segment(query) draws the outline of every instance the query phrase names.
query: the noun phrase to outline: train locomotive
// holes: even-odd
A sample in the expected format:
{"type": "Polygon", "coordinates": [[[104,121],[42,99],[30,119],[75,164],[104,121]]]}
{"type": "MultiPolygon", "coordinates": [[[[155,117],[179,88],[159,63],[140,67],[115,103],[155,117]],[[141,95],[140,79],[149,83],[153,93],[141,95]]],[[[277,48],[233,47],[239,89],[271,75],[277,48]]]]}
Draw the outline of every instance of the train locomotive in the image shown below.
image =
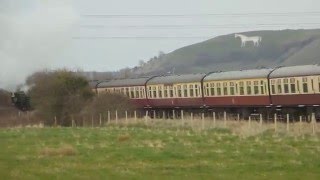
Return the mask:
{"type": "Polygon", "coordinates": [[[189,111],[226,111],[238,113],[244,116],[254,113],[261,113],[265,115],[276,112],[301,114],[302,113],[315,112],[319,117],[320,111],[320,65],[302,65],[298,66],[294,66],[246,70],[193,74],[157,76],[128,79],[116,79],[104,82],[98,82],[94,89],[98,94],[106,92],[111,93],[120,93],[129,97],[134,105],[140,109],[149,109],[157,111],[170,111],[174,109],[183,109],[189,111]]]}

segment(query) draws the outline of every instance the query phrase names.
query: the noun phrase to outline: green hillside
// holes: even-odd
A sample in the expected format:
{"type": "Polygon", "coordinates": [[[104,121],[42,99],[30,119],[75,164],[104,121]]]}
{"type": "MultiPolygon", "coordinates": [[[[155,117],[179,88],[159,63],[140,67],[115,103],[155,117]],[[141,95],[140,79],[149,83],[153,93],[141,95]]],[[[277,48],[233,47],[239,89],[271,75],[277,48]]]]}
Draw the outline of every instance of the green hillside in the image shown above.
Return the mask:
{"type": "Polygon", "coordinates": [[[233,34],[221,36],[196,44],[181,48],[171,53],[167,54],[160,59],[148,63],[136,70],[137,73],[147,74],[162,73],[175,70],[175,73],[186,73],[207,72],[220,70],[224,71],[231,70],[247,69],[265,67],[270,67],[309,64],[313,64],[320,63],[320,29],[316,29],[312,30],[292,30],[270,31],[259,31],[245,32],[239,33],[248,36],[262,36],[262,44],[258,47],[253,47],[253,43],[247,43],[246,47],[240,48],[241,43],[240,39],[236,39],[233,34]]]}

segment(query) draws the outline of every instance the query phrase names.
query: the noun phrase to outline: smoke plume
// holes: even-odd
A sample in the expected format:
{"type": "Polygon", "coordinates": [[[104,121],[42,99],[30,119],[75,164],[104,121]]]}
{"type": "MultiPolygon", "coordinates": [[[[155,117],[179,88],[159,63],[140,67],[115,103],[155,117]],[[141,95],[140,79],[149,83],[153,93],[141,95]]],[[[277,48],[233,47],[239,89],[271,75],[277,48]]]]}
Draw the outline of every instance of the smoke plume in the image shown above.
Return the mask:
{"type": "Polygon", "coordinates": [[[52,64],[56,60],[59,53],[71,42],[73,29],[78,19],[72,5],[72,2],[67,0],[60,1],[52,0],[28,0],[24,1],[18,0],[0,0],[0,88],[3,88],[12,90],[19,84],[23,83],[26,77],[36,71],[46,68],[50,69],[52,64]]]}

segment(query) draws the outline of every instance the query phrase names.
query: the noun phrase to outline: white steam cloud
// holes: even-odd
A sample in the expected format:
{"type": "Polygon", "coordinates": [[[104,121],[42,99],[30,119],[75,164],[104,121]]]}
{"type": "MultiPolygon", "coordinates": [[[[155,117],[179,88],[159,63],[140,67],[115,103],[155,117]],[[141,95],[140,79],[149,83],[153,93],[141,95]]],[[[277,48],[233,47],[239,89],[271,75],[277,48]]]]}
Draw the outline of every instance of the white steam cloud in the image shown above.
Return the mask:
{"type": "Polygon", "coordinates": [[[74,27],[78,19],[72,5],[72,1],[65,0],[61,1],[53,0],[27,0],[23,1],[19,0],[0,0],[0,88],[10,89],[14,89],[16,85],[23,83],[28,75],[34,72],[45,68],[49,68],[57,56],[72,40],[73,27],[74,27]]]}

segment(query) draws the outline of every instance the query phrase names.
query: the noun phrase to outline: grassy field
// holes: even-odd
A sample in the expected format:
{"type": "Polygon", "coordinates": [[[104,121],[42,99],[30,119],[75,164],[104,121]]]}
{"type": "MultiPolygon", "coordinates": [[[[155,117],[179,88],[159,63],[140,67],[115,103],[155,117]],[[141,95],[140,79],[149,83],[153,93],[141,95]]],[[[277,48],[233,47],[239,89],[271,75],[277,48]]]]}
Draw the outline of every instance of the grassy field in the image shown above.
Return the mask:
{"type": "Polygon", "coordinates": [[[125,126],[112,126],[100,128],[22,128],[0,129],[0,179],[299,179],[320,179],[320,134],[313,135],[305,134],[296,135],[280,133],[275,133],[271,130],[266,130],[253,136],[244,136],[227,129],[211,129],[200,131],[187,128],[172,128],[164,126],[146,126],[142,124],[125,126]]]}

